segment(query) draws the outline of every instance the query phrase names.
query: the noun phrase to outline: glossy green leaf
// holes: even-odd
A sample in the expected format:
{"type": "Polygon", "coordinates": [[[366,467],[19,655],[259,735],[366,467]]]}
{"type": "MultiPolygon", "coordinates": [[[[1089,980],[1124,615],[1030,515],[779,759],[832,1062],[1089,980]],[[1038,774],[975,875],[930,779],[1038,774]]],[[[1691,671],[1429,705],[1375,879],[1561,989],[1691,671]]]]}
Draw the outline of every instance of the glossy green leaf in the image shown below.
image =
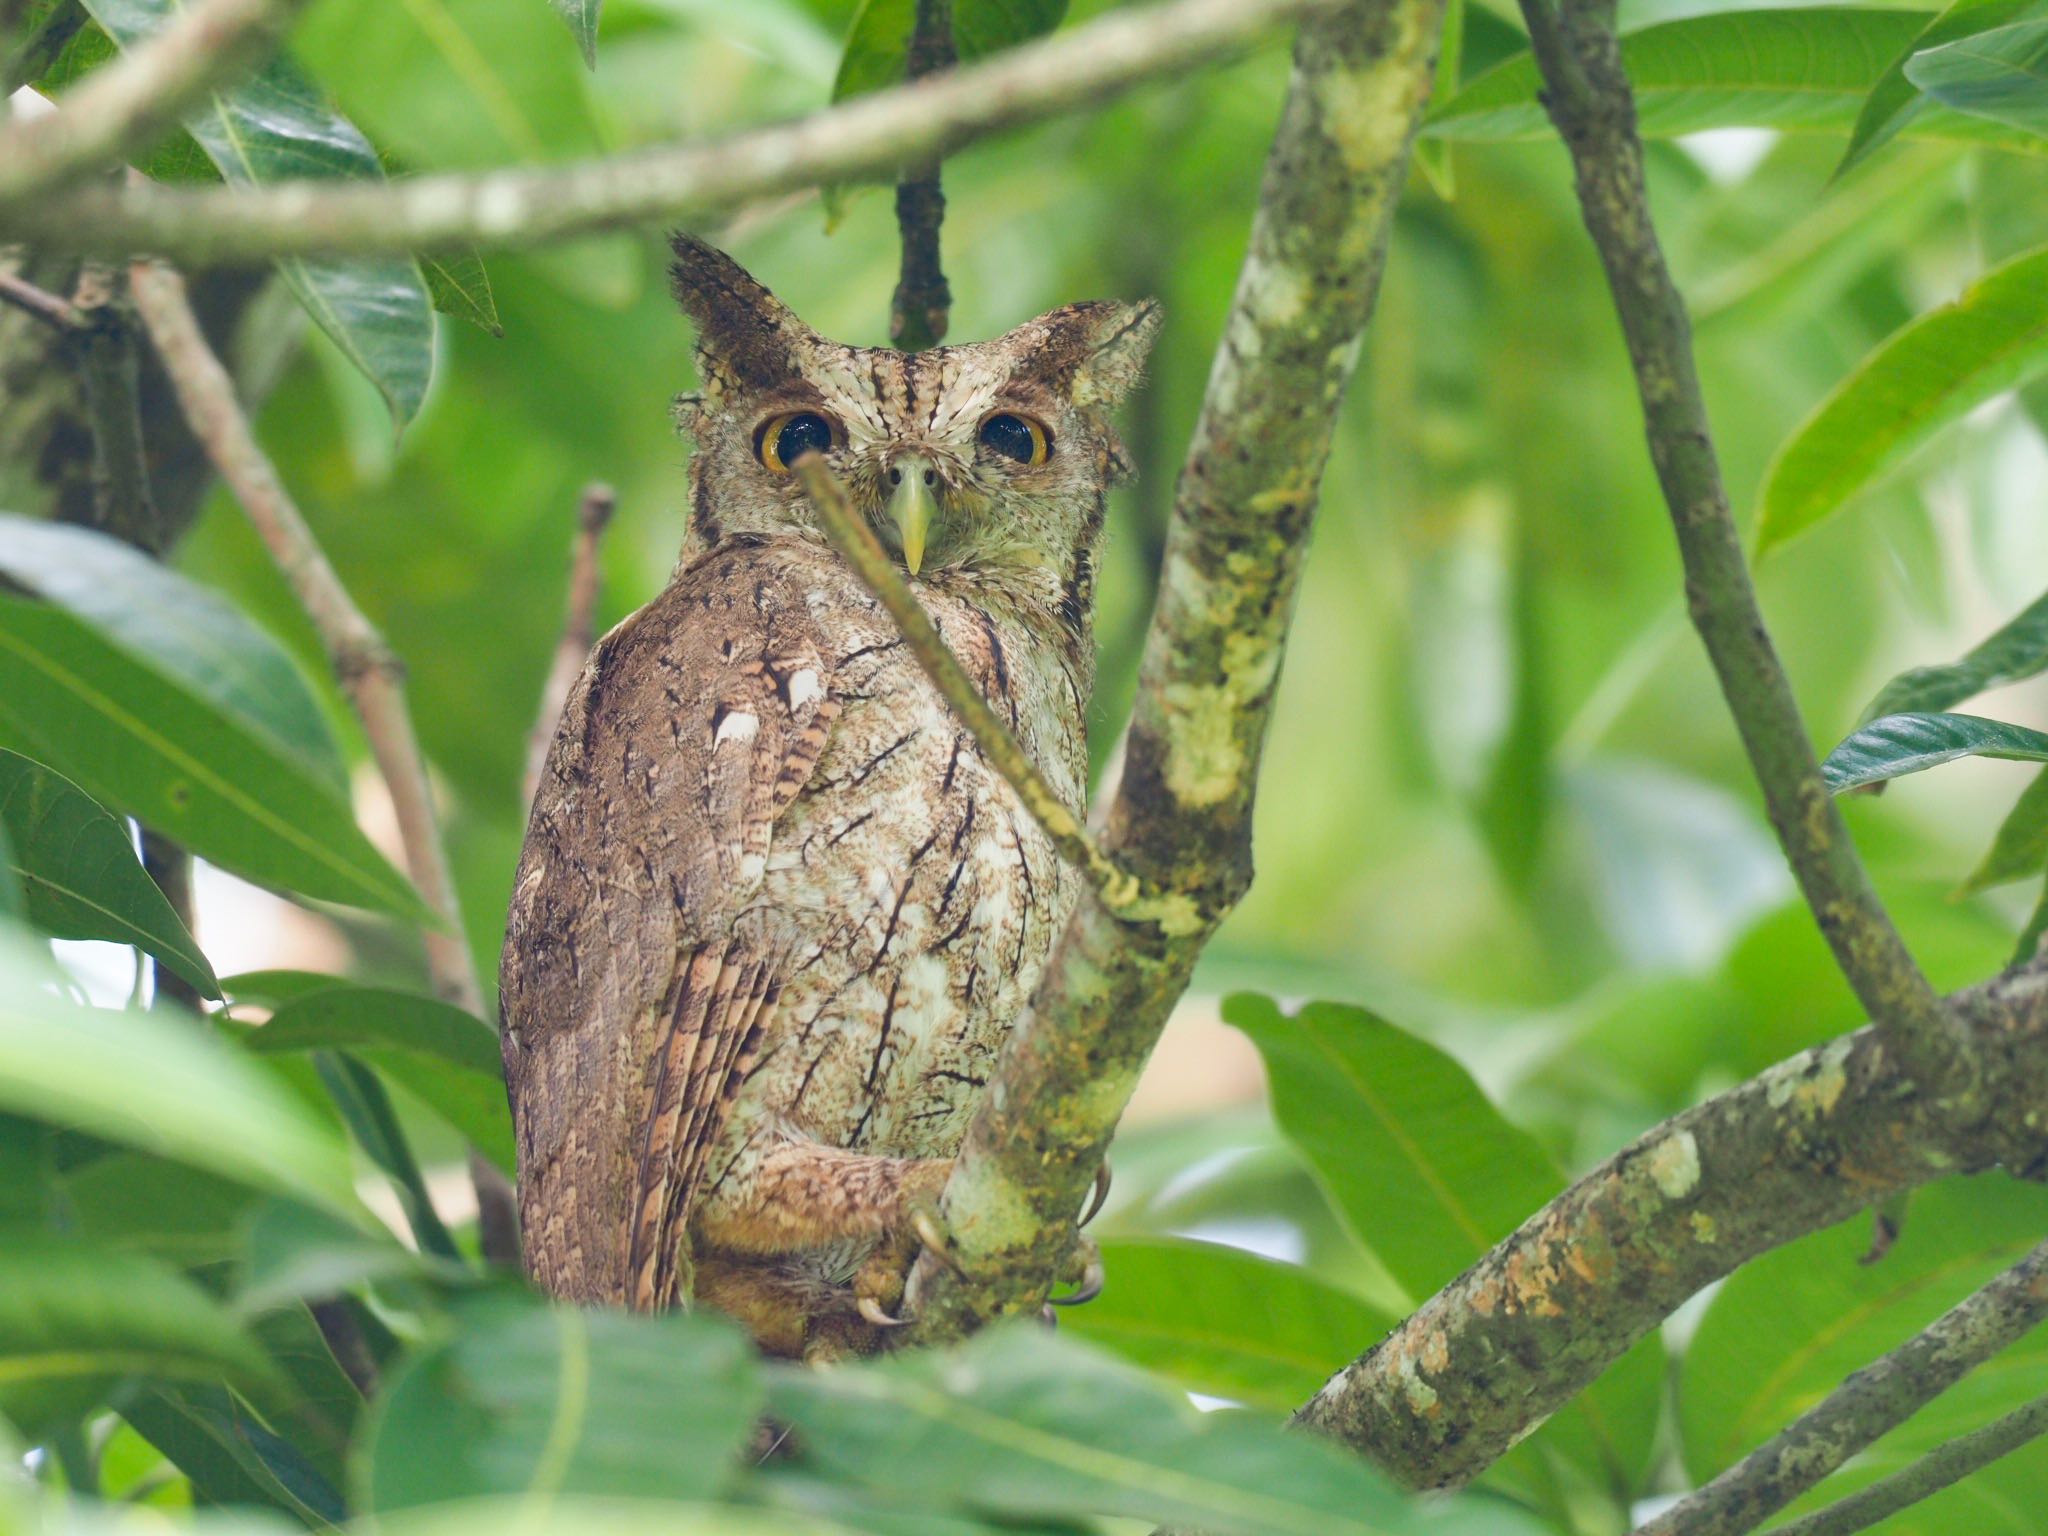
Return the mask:
{"type": "Polygon", "coordinates": [[[2048,733],[1966,714],[1908,713],[1883,717],[1855,731],[1833,750],[1822,765],[1823,776],[1830,790],[1837,793],[1864,785],[1889,780],[1971,756],[2011,760],[2048,762],[2048,733]]]}
{"type": "Polygon", "coordinates": [[[551,5],[570,28],[586,66],[595,69],[596,39],[602,0],[548,0],[551,5]]]}
{"type": "Polygon", "coordinates": [[[1216,1244],[1165,1240],[1104,1241],[1105,1288],[1096,1301],[1061,1313],[1061,1328],[1197,1391],[1283,1414],[1291,1413],[1323,1386],[1335,1366],[1357,1355],[1392,1329],[1395,1319],[1303,1269],[1216,1244]]]}
{"type": "MultiPolygon", "coordinates": [[[[916,0],[863,0],[849,28],[831,96],[834,101],[888,87],[903,78],[916,12],[916,0]]],[[[1067,10],[1067,0],[953,0],[953,28],[957,55],[966,63],[1048,33],[1058,26],[1067,10]]]]}
{"type": "Polygon", "coordinates": [[[437,1212],[416,1158],[383,1085],[368,1067],[346,1055],[322,1052],[314,1057],[314,1066],[348,1129],[369,1158],[388,1175],[419,1250],[449,1261],[460,1261],[460,1251],[437,1212]]]}
{"type": "Polygon", "coordinates": [[[494,336],[501,337],[505,334],[498,312],[488,273],[480,257],[472,251],[454,255],[425,255],[420,258],[420,264],[434,308],[439,312],[467,321],[494,336]]]}
{"type": "Polygon", "coordinates": [[[311,1201],[354,1221],[360,1216],[347,1149],[257,1066],[195,1021],[164,1010],[143,1014],[86,1008],[46,989],[47,961],[25,938],[0,932],[0,1108],[213,1172],[255,1188],[311,1201]]]}
{"type": "Polygon", "coordinates": [[[2048,672],[2048,595],[2044,595],[1957,661],[1943,665],[1912,668],[1889,681],[1864,710],[1864,723],[1887,714],[1944,710],[1979,693],[2048,672]]]}
{"type": "Polygon", "coordinates": [[[364,1440],[361,1470],[365,1502],[379,1513],[449,1499],[515,1493],[584,1494],[688,1500],[710,1498],[732,1482],[762,1403],[753,1348],[736,1329],[711,1317],[673,1313],[656,1318],[551,1305],[523,1292],[500,1290],[461,1299],[452,1310],[458,1331],[450,1341],[413,1357],[376,1404],[364,1440]]]}
{"type": "Polygon", "coordinates": [[[1534,1529],[1507,1508],[1469,1497],[1426,1508],[1412,1501],[1354,1455],[1309,1436],[1287,1434],[1270,1415],[1200,1414],[1177,1391],[1091,1350],[1026,1324],[989,1329],[956,1351],[908,1354],[824,1372],[782,1368],[769,1381],[774,1416],[794,1424],[817,1464],[835,1476],[886,1491],[893,1504],[1016,1519],[1113,1515],[1232,1536],[1358,1536],[1414,1530],[1508,1533],[1534,1529]]]}
{"type": "Polygon", "coordinates": [[[2048,769],[2044,769],[2021,795],[1995,835],[1993,846],[1962,886],[1962,893],[1970,894],[2014,880],[2042,876],[2048,872],[2048,769]]]}
{"type": "Polygon", "coordinates": [[[1908,79],[1933,99],[1959,111],[2048,138],[2048,20],[2033,20],[1982,32],[1917,53],[1904,68],[1908,79]]]}
{"type": "MultiPolygon", "coordinates": [[[[356,127],[332,108],[317,85],[288,57],[280,54],[230,92],[215,92],[186,119],[186,127],[229,184],[256,184],[290,178],[383,179],[383,171],[373,148],[356,127]]],[[[424,399],[433,363],[433,314],[425,281],[411,257],[340,259],[289,257],[278,260],[277,268],[314,321],[379,390],[399,427],[412,419],[424,399]]],[[[155,35],[179,10],[180,0],[85,0],[93,16],[124,49],[155,35]]]]}
{"type": "Polygon", "coordinates": [[[220,996],[219,984],[194,938],[139,861],[129,829],[66,778],[27,758],[0,748],[0,827],[6,834],[5,859],[24,893],[28,920],[42,931],[58,938],[100,940],[134,946],[158,959],[208,997],[220,996]]]}
{"type": "Polygon", "coordinates": [[[2048,370],[2048,247],[2013,258],[1978,280],[1957,300],[1917,318],[1885,340],[1838,385],[1779,449],[1765,475],[1756,538],[1761,553],[1808,529],[1899,466],[1938,431],[1994,397],[2048,370]]]}
{"type": "Polygon", "coordinates": [[[116,539],[90,528],[0,513],[0,578],[85,620],[121,648],[172,675],[339,789],[347,785],[346,769],[325,714],[305,673],[273,638],[215,590],[116,539]]]}
{"type": "MultiPolygon", "coordinates": [[[[1623,59],[1634,87],[1642,133],[1650,137],[1666,137],[1723,127],[1766,127],[1786,131],[1847,132],[1888,67],[1915,39],[1930,20],[1927,13],[1847,6],[1721,11],[1645,27],[1622,38],[1623,59]]],[[[1538,74],[1532,57],[1523,52],[1481,75],[1429,114],[1424,134],[1451,140],[1493,141],[1542,138],[1551,131],[1537,96],[1538,74]]],[[[2024,131],[1931,105],[1900,130],[1912,137],[1983,143],[2030,153],[2044,147],[2024,131]]]]}
{"type": "Polygon", "coordinates": [[[0,742],[61,772],[102,803],[137,818],[211,862],[258,882],[320,898],[431,920],[417,894],[365,838],[343,793],[211,700],[185,688],[177,678],[116,647],[78,617],[50,605],[0,597],[0,666],[9,681],[0,694],[0,742]]]}
{"type": "Polygon", "coordinates": [[[1888,141],[1925,109],[1926,103],[1908,76],[1906,66],[1919,52],[2040,12],[2042,0],[1958,0],[1933,18],[1900,52],[1871,91],[1860,111],[1835,176],[1843,175],[1888,141]]]}
{"type": "Polygon", "coordinates": [[[314,1530],[328,1529],[346,1518],[342,1497],[324,1474],[291,1442],[269,1431],[229,1393],[213,1387],[157,1387],[132,1392],[121,1404],[121,1415],[191,1481],[193,1492],[202,1503],[275,1508],[314,1530]]]}

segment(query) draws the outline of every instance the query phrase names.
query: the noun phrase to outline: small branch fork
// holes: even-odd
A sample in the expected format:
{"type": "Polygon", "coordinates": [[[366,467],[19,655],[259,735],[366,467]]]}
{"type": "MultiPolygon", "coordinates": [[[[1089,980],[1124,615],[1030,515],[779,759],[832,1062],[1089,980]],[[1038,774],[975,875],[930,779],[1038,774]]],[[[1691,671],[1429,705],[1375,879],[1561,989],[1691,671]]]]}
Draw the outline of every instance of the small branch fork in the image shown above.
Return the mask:
{"type": "MultiPolygon", "coordinates": [[[[162,264],[140,261],[129,270],[134,302],[196,436],[242,507],[317,630],[335,673],[355,708],[392,799],[411,877],[444,926],[424,932],[429,972],[437,992],[450,1002],[481,1015],[482,990],[470,954],[432,800],[429,778],[405,702],[402,665],[342,585],[242,413],[226,371],[200,331],[180,275],[162,264]]],[[[474,1151],[469,1164],[477,1188],[485,1254],[495,1264],[517,1266],[516,1207],[508,1180],[474,1151]]]]}
{"type": "Polygon", "coordinates": [[[1957,1305],[1904,1345],[1853,1375],[1813,1409],[1730,1468],[1638,1529],[1635,1536],[1743,1536],[1960,1380],[1969,1371],[2013,1344],[2048,1317],[2048,1244],[2043,1244],[2008,1271],[1957,1305]]]}
{"type": "MultiPolygon", "coordinates": [[[[940,154],[932,153],[907,168],[896,189],[896,209],[902,253],[900,277],[892,299],[891,336],[895,346],[908,352],[937,346],[947,332],[952,297],[941,259],[941,232],[945,211],[940,154]]],[[[957,63],[953,24],[953,0],[917,0],[914,25],[906,60],[906,78],[913,82],[957,63]]]]}
{"type": "Polygon", "coordinates": [[[1800,711],[1761,614],[1717,461],[1691,346],[1689,320],[1657,239],[1649,207],[1633,99],[1620,57],[1613,0],[1521,0],[1551,117],[1571,153],[1584,220],[1607,274],[1639,385],[1650,451],[1681,548],[1691,615],[1713,664],[1788,861],[1844,975],[1909,1077],[1967,1124],[1980,1113],[1978,1064],[1886,914],[1824,783],[1800,711]]]}

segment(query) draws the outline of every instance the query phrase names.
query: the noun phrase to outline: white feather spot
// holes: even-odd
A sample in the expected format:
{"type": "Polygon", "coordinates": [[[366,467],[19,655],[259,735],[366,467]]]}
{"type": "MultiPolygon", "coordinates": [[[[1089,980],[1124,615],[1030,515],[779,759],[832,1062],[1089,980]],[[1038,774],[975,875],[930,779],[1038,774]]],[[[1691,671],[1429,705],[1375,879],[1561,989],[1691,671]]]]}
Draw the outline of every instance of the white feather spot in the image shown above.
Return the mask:
{"type": "Polygon", "coordinates": [[[789,678],[787,687],[789,706],[793,712],[823,697],[824,689],[818,672],[811,668],[802,668],[793,673],[789,678]]]}
{"type": "Polygon", "coordinates": [[[766,863],[764,855],[757,853],[747,853],[742,856],[739,865],[739,878],[743,883],[751,884],[760,880],[764,872],[766,863]]]}
{"type": "Polygon", "coordinates": [[[726,714],[719,722],[714,737],[713,750],[729,741],[745,742],[753,740],[758,734],[760,726],[759,716],[747,711],[733,711],[726,714]]]}

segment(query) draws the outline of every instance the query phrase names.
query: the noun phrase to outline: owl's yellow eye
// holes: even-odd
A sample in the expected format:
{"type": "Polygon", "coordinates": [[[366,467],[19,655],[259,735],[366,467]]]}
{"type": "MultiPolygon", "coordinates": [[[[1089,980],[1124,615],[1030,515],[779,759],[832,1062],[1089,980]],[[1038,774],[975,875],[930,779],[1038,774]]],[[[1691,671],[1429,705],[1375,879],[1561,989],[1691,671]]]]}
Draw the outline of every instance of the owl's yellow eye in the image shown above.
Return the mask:
{"type": "Polygon", "coordinates": [[[995,413],[982,422],[979,435],[981,443],[991,450],[1026,466],[1036,466],[1045,463],[1051,452],[1051,436],[1041,423],[1028,417],[1012,413],[995,413]]]}
{"type": "Polygon", "coordinates": [[[834,444],[834,429],[828,418],[814,411],[786,412],[769,418],[756,430],[755,443],[757,455],[765,467],[778,474],[786,474],[805,454],[828,452],[834,444]]]}

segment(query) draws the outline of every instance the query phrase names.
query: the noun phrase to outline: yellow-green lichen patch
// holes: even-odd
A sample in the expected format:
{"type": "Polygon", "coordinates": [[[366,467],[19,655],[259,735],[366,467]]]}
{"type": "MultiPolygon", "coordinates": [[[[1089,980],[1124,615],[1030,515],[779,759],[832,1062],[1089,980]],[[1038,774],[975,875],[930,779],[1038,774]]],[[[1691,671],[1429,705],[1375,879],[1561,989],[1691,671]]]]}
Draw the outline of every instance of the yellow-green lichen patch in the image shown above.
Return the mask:
{"type": "Polygon", "coordinates": [[[1667,1199],[1676,1200],[1685,1198],[1697,1188],[1700,1180],[1700,1168],[1697,1143],[1690,1130],[1682,1130],[1663,1139],[1651,1150],[1648,1165],[1652,1179],[1667,1199]]]}

